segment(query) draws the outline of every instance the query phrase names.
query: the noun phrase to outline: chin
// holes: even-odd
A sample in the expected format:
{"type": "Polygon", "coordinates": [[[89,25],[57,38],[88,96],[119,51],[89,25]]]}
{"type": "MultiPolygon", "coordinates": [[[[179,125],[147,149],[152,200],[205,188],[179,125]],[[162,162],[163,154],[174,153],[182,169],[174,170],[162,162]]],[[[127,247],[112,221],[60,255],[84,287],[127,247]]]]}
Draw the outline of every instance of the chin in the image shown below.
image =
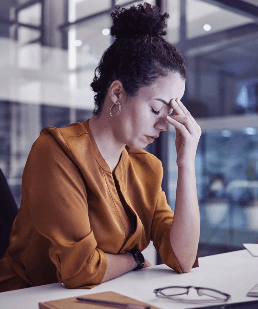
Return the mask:
{"type": "Polygon", "coordinates": [[[131,147],[129,148],[138,149],[144,149],[148,144],[149,146],[149,143],[143,142],[130,142],[132,143],[128,143],[127,146],[131,147]]]}

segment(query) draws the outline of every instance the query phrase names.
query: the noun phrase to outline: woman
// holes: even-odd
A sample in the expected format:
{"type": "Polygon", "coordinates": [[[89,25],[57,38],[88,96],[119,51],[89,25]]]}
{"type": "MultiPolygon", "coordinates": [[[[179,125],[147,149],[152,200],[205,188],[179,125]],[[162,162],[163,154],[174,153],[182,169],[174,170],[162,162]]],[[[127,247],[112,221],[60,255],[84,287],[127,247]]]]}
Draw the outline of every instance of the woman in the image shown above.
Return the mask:
{"type": "Polygon", "coordinates": [[[22,188],[23,192],[21,206],[12,228],[9,248],[0,263],[0,290],[2,291],[61,281],[67,288],[89,288],[116,277],[128,271],[150,266],[149,262],[143,258],[141,251],[145,249],[151,240],[165,263],[179,273],[188,272],[193,266],[197,266],[197,251],[200,227],[194,164],[197,146],[202,131],[181,101],[185,88],[186,69],[183,58],[175,48],[163,39],[166,14],[160,14],[157,8],[144,4],[125,9],[117,9],[112,15],[114,23],[110,32],[117,39],[105,52],[96,71],[94,79],[91,85],[95,95],[95,109],[92,118],[82,123],[77,123],[61,129],[51,127],[44,129],[32,147],[24,171],[22,188]],[[178,173],[178,179],[175,212],[172,212],[161,189],[162,175],[162,167],[159,160],[142,149],[157,138],[161,131],[167,131],[169,124],[176,128],[176,142],[178,173]]]}

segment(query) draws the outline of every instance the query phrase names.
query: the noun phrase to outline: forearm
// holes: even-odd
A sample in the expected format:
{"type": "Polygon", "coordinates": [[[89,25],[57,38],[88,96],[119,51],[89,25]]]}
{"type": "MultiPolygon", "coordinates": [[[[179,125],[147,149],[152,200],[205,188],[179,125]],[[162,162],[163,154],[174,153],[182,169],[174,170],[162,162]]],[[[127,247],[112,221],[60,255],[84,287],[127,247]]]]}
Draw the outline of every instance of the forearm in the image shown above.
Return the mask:
{"type": "Polygon", "coordinates": [[[183,272],[188,272],[192,267],[196,258],[200,232],[200,219],[199,210],[196,187],[195,169],[193,163],[193,167],[180,167],[178,170],[178,177],[174,218],[170,231],[170,239],[171,245],[183,272]]]}
{"type": "Polygon", "coordinates": [[[107,281],[114,278],[118,277],[123,274],[135,268],[137,265],[131,253],[119,254],[115,255],[106,253],[107,261],[108,261],[107,265],[107,269],[104,277],[102,281],[103,282],[107,281]]]}

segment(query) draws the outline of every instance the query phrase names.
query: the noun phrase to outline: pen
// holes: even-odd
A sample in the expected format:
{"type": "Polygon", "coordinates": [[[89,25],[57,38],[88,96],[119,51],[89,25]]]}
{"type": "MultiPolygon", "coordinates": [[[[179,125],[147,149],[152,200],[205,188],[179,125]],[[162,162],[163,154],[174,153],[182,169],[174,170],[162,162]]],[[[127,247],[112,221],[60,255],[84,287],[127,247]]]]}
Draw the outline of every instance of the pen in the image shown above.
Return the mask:
{"type": "Polygon", "coordinates": [[[82,297],[77,297],[77,300],[94,304],[102,306],[105,306],[117,308],[137,309],[151,309],[150,306],[141,305],[137,304],[128,303],[124,303],[109,301],[95,299],[91,299],[82,297]]]}

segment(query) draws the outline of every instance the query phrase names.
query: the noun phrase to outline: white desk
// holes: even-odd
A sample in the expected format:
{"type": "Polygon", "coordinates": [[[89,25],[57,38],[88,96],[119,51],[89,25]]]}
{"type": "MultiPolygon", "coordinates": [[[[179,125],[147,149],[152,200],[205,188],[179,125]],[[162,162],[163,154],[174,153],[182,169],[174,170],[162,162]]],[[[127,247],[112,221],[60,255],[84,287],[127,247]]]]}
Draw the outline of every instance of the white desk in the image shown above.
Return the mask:
{"type": "Polygon", "coordinates": [[[253,257],[246,249],[234,252],[200,258],[199,261],[200,267],[193,269],[188,273],[184,274],[178,274],[166,266],[162,265],[155,266],[138,271],[132,271],[118,278],[111,280],[96,287],[90,290],[80,289],[76,289],[70,290],[63,287],[59,283],[13,291],[0,293],[0,309],[37,309],[40,302],[106,291],[113,291],[145,302],[161,308],[190,308],[198,305],[188,304],[183,304],[164,299],[158,299],[152,291],[156,288],[172,285],[190,285],[213,288],[231,294],[231,302],[252,301],[258,299],[253,297],[246,297],[246,293],[258,282],[258,257],[253,257]]]}

